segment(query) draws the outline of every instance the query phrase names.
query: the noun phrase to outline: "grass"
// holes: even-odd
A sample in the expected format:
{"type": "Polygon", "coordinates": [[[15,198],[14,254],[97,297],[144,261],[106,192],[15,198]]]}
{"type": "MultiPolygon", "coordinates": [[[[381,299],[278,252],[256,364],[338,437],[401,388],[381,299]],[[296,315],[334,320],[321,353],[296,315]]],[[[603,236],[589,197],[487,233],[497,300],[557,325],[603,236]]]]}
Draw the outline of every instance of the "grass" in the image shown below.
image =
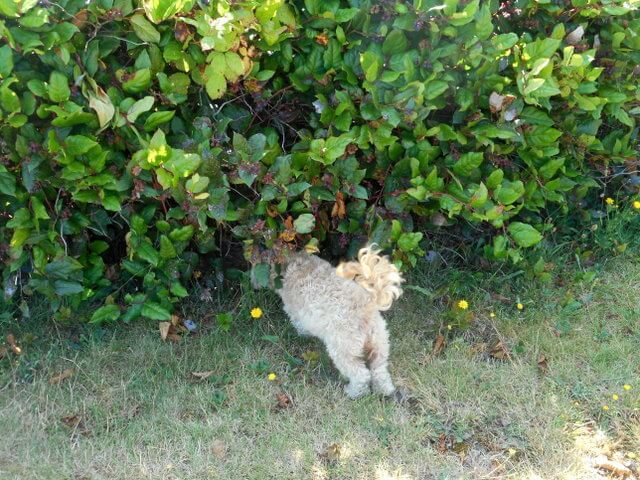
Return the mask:
{"type": "Polygon", "coordinates": [[[24,352],[18,357],[8,353],[0,364],[0,479],[267,479],[271,478],[356,479],[444,479],[455,478],[576,479],[605,478],[605,471],[593,469],[592,460],[600,454],[625,462],[640,452],[639,314],[640,264],[627,256],[613,260],[590,282],[573,281],[567,272],[560,285],[531,288],[525,277],[487,279],[443,268],[416,273],[415,282],[434,294],[409,291],[387,316],[392,336],[392,373],[397,382],[411,392],[412,400],[400,404],[373,396],[350,402],[343,394],[340,379],[317,340],[297,338],[269,293],[250,299],[241,318],[228,333],[219,331],[210,319],[218,304],[195,303],[185,308],[202,330],[175,343],[161,342],[155,322],[109,328],[90,327],[40,330],[27,324],[13,329],[24,352]],[[474,317],[468,330],[446,329],[447,301],[466,298],[474,317]],[[447,346],[433,356],[433,340],[438,331],[447,336],[447,346]],[[260,320],[250,320],[247,309],[256,304],[266,312],[260,320]],[[71,368],[73,375],[52,385],[53,376],[71,368]],[[290,397],[291,405],[278,407],[278,393],[290,397]],[[213,372],[205,381],[194,378],[192,372],[213,372]],[[504,345],[510,356],[502,354],[496,343],[504,345]],[[521,312],[514,307],[519,300],[526,306],[521,312]],[[274,382],[266,379],[269,372],[278,374],[274,382]],[[457,292],[450,299],[437,292],[457,292]]]}

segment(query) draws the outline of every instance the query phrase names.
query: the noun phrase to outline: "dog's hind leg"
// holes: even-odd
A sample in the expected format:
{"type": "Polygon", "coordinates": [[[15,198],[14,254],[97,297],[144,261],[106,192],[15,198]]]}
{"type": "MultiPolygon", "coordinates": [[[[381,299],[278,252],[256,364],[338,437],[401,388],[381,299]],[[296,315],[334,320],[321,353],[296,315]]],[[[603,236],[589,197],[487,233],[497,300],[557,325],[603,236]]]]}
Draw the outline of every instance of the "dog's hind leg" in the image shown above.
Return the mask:
{"type": "Polygon", "coordinates": [[[384,320],[377,311],[372,319],[371,332],[367,340],[369,366],[372,377],[372,387],[375,392],[385,395],[391,395],[396,391],[388,369],[389,345],[389,337],[384,320]]]}
{"type": "Polygon", "coordinates": [[[344,344],[328,344],[327,349],[330,357],[341,374],[348,378],[349,383],[345,388],[345,392],[350,398],[355,399],[370,392],[369,386],[371,379],[371,373],[364,363],[363,352],[363,344],[361,341],[359,349],[355,349],[353,344],[346,345],[344,344]]]}

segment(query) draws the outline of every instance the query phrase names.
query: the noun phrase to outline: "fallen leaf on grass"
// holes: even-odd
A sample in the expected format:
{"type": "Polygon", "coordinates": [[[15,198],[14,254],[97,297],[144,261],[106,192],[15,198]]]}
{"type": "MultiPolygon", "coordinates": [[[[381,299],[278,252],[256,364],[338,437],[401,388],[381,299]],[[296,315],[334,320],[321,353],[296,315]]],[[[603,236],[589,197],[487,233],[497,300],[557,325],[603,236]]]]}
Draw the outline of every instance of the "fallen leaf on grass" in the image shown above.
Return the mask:
{"type": "Polygon", "coordinates": [[[64,380],[69,378],[75,374],[74,369],[70,368],[69,368],[53,376],[49,379],[49,384],[53,385],[61,382],[64,380]]]}
{"type": "Polygon", "coordinates": [[[162,340],[166,340],[167,336],[168,336],[171,325],[171,323],[169,322],[160,322],[159,325],[159,329],[161,336],[162,340]]]}
{"type": "Polygon", "coordinates": [[[64,425],[73,430],[73,433],[77,433],[83,435],[84,435],[90,432],[86,427],[82,418],[80,415],[75,414],[67,416],[61,418],[61,421],[64,425]]]}
{"type": "Polygon", "coordinates": [[[214,375],[214,371],[204,371],[202,372],[192,372],[191,375],[201,380],[204,380],[214,375]]]}
{"type": "Polygon", "coordinates": [[[12,333],[9,333],[6,338],[7,343],[15,355],[20,355],[22,352],[21,348],[17,345],[15,337],[12,333]]]}
{"type": "Polygon", "coordinates": [[[341,445],[337,443],[332,443],[325,448],[320,454],[319,456],[323,461],[332,463],[336,461],[340,458],[341,454],[341,445]]]}
{"type": "Polygon", "coordinates": [[[537,365],[539,370],[543,373],[547,373],[548,369],[548,363],[547,359],[545,355],[541,354],[538,359],[537,365]]]}
{"type": "Polygon", "coordinates": [[[290,396],[283,392],[281,392],[276,394],[276,398],[277,402],[274,408],[275,412],[279,412],[292,407],[293,406],[293,402],[290,396]]]}
{"type": "Polygon", "coordinates": [[[444,336],[440,334],[438,334],[434,340],[431,355],[433,357],[439,354],[443,351],[446,346],[446,340],[444,336]]]}
{"type": "Polygon", "coordinates": [[[227,447],[225,443],[223,441],[219,440],[215,440],[212,445],[211,448],[211,452],[215,457],[219,459],[223,459],[226,455],[227,451],[227,447]]]}
{"type": "Polygon", "coordinates": [[[445,433],[441,433],[439,436],[438,440],[438,444],[436,448],[439,453],[446,453],[450,448],[452,444],[452,442],[445,433]]]}
{"type": "Polygon", "coordinates": [[[502,341],[498,341],[491,351],[490,354],[491,357],[500,360],[505,360],[510,358],[510,353],[509,351],[502,341]]]}
{"type": "Polygon", "coordinates": [[[8,355],[8,350],[6,347],[2,346],[0,346],[0,360],[4,358],[4,357],[8,355]]]}
{"type": "Polygon", "coordinates": [[[173,320],[170,322],[159,322],[159,329],[161,336],[162,340],[166,341],[167,339],[175,342],[179,342],[181,337],[178,334],[178,326],[175,325],[173,320]]]}
{"type": "Polygon", "coordinates": [[[62,423],[71,428],[76,428],[82,421],[79,415],[71,415],[70,416],[66,416],[61,418],[62,423]]]}
{"type": "Polygon", "coordinates": [[[599,469],[604,470],[610,473],[619,477],[625,478],[629,476],[633,473],[630,469],[623,464],[619,462],[612,460],[608,459],[605,455],[600,455],[594,458],[594,466],[599,469]]]}

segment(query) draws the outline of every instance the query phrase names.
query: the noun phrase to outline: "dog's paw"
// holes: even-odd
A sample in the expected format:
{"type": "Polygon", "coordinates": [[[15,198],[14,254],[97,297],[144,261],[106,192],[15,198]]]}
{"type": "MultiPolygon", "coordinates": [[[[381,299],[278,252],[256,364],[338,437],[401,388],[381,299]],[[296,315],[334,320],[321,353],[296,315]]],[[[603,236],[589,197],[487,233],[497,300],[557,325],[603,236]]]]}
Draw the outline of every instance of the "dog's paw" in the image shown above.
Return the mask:
{"type": "Polygon", "coordinates": [[[366,395],[370,393],[369,385],[363,385],[350,383],[345,386],[344,390],[347,396],[351,399],[356,399],[366,395]]]}

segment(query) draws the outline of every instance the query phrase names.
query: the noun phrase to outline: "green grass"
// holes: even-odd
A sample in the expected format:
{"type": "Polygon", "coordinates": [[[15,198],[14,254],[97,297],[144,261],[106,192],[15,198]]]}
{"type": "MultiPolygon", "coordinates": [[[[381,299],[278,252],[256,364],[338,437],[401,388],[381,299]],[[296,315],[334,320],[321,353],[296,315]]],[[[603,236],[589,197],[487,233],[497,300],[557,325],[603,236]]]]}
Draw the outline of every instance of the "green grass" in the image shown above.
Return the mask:
{"type": "Polygon", "coordinates": [[[19,357],[7,356],[0,363],[0,479],[285,479],[460,478],[573,479],[606,478],[589,463],[599,453],[621,460],[640,453],[640,350],[640,264],[627,257],[613,260],[589,283],[572,281],[573,271],[561,278],[563,286],[530,288],[524,276],[487,279],[467,272],[424,269],[413,281],[436,293],[428,297],[411,290],[387,316],[392,336],[392,373],[398,384],[412,392],[413,400],[400,404],[371,396],[351,402],[342,394],[342,383],[318,341],[296,337],[271,295],[262,294],[245,301],[246,306],[260,305],[266,313],[255,322],[244,313],[229,333],[219,332],[211,319],[220,306],[196,302],[184,311],[198,321],[202,331],[175,344],[161,342],[155,322],[115,328],[47,328],[45,333],[28,325],[13,328],[24,353],[19,357]],[[447,330],[444,318],[447,301],[465,297],[475,318],[467,330],[447,330]],[[446,349],[439,355],[431,356],[434,335],[439,331],[448,336],[446,349]],[[489,352],[501,340],[512,355],[509,360],[496,360],[489,352]],[[297,366],[290,361],[310,351],[318,352],[320,359],[297,366]],[[292,406],[278,411],[276,395],[283,392],[292,397],[292,406]],[[71,367],[74,376],[51,386],[49,378],[71,367]],[[213,377],[198,382],[190,372],[213,371],[213,377]],[[537,365],[542,354],[548,362],[547,372],[537,365]],[[278,374],[277,381],[267,381],[268,371],[278,374]],[[514,306],[519,299],[526,307],[521,313],[514,306]],[[265,335],[278,335],[276,342],[261,339],[265,335]],[[443,296],[442,291],[457,292],[455,298],[443,296]],[[337,443],[337,455],[326,453],[337,443]],[[622,385],[631,383],[633,390],[624,391],[622,385]]]}

